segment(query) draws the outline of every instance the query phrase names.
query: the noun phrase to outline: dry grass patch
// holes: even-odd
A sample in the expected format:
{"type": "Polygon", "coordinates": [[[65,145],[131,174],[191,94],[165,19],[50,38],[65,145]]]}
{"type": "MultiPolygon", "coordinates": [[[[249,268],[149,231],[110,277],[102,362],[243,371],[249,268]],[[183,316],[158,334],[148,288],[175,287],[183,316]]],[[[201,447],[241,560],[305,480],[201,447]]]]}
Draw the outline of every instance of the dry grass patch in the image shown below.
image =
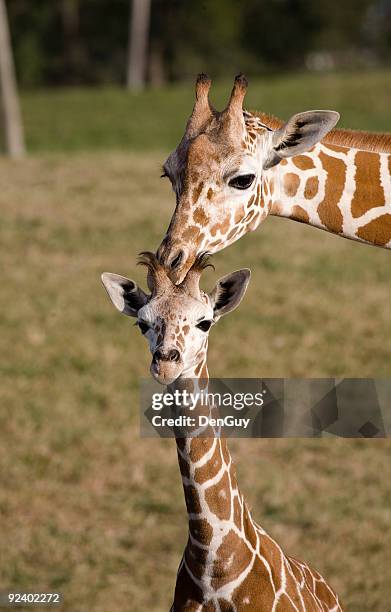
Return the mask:
{"type": "MultiPolygon", "coordinates": [[[[161,611],[169,609],[178,561],[186,536],[184,506],[173,442],[140,439],[138,429],[138,380],[148,372],[149,358],[142,336],[112,310],[98,278],[103,270],[127,274],[143,282],[145,272],[134,265],[139,250],[157,247],[174,205],[168,184],[158,178],[162,155],[139,156],[113,153],[108,155],[59,156],[30,159],[20,164],[0,161],[0,193],[3,278],[0,294],[2,352],[0,436],[1,585],[17,588],[36,586],[64,591],[66,611],[108,610],[161,611]]],[[[210,371],[215,376],[389,376],[391,313],[389,305],[391,272],[389,252],[355,244],[285,220],[269,219],[261,229],[215,257],[216,273],[205,274],[205,285],[211,287],[217,276],[246,265],[253,269],[253,279],[243,304],[230,318],[222,321],[211,334],[210,371]]],[[[242,486],[259,521],[293,554],[304,557],[326,574],[342,595],[348,609],[361,612],[385,610],[391,595],[387,571],[389,556],[385,535],[390,525],[389,442],[334,440],[233,441],[242,486]]]]}

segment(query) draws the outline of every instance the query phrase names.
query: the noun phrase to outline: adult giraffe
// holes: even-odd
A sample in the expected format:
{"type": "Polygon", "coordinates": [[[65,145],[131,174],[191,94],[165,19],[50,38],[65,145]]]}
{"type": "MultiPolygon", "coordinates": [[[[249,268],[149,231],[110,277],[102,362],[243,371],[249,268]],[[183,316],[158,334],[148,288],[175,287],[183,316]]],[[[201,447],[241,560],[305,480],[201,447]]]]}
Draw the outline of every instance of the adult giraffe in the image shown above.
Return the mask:
{"type": "Polygon", "coordinates": [[[269,115],[244,111],[242,106],[247,86],[245,76],[237,76],[226,110],[218,112],[211,106],[208,96],[211,80],[201,73],[196,81],[196,102],[181,142],[163,165],[163,176],[169,177],[176,195],[176,207],[167,232],[157,252],[160,261],[166,265],[174,282],[180,283],[199,253],[207,251],[211,253],[221,250],[258,226],[270,214],[291,218],[348,238],[391,249],[391,134],[376,134],[346,130],[332,130],[340,116],[335,111],[310,111],[296,114],[285,123],[269,115]]]}
{"type": "MultiPolygon", "coordinates": [[[[320,574],[305,563],[286,555],[278,544],[253,519],[237,483],[234,465],[225,439],[220,437],[213,424],[199,428],[196,423],[192,432],[181,433],[176,440],[179,466],[182,478],[188,517],[188,539],[178,572],[172,612],[341,612],[342,608],[337,595],[320,574]]],[[[240,302],[247,288],[250,276],[250,270],[239,270],[221,278],[209,296],[199,288],[199,278],[206,264],[202,256],[197,259],[179,286],[172,284],[165,267],[150,253],[145,253],[143,261],[149,268],[148,281],[152,295],[147,295],[135,282],[119,275],[106,273],[102,275],[102,280],[115,307],[121,312],[137,319],[137,324],[148,341],[152,355],[151,372],[155,379],[168,386],[169,392],[206,392],[208,385],[207,352],[209,331],[219,318],[235,309],[240,302]]],[[[214,406],[205,403],[194,412],[208,417],[216,415],[214,406]]]]}

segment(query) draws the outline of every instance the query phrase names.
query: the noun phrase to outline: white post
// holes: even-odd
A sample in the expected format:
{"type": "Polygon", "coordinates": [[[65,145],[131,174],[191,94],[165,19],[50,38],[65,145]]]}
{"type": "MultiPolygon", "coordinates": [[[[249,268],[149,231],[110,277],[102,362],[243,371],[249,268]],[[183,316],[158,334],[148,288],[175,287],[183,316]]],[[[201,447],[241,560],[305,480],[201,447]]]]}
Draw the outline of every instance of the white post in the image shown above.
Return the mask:
{"type": "Polygon", "coordinates": [[[24,135],[16,82],[8,22],[5,0],[0,0],[0,96],[2,111],[2,122],[4,133],[4,140],[6,152],[10,157],[17,158],[22,157],[25,153],[24,135]]]}
{"type": "Polygon", "coordinates": [[[132,5],[130,18],[127,75],[127,88],[132,89],[139,89],[143,88],[145,84],[148,48],[150,12],[150,0],[132,0],[132,5]]]}

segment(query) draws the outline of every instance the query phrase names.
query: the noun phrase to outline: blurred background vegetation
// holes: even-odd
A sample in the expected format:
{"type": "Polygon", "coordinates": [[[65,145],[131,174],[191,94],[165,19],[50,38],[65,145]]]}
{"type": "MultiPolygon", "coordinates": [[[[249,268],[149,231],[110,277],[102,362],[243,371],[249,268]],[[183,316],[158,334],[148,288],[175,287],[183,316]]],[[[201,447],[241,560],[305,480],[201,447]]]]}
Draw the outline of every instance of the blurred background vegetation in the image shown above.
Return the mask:
{"type": "MultiPolygon", "coordinates": [[[[58,589],[64,593],[64,611],[107,611],[162,612],[170,608],[177,566],[186,538],[185,506],[173,440],[147,440],[139,437],[138,388],[140,378],[148,375],[149,357],[144,339],[126,318],[115,314],[99,281],[102,270],[128,275],[144,285],[145,273],[135,265],[137,252],[158,247],[176,202],[168,182],[160,179],[160,165],[181,136],[194,100],[193,76],[203,69],[214,78],[211,96],[218,109],[226,105],[234,74],[242,69],[251,79],[245,106],[286,117],[296,112],[323,106],[342,112],[341,125],[362,129],[390,130],[390,3],[386,0],[274,0],[152,1],[144,88],[126,89],[131,6],[130,0],[9,0],[7,4],[29,156],[16,161],[0,156],[2,282],[0,288],[1,359],[0,364],[0,587],[58,589]]],[[[209,366],[212,375],[226,377],[390,376],[391,282],[390,253],[282,219],[270,218],[256,231],[214,257],[217,273],[207,272],[202,286],[210,289],[217,277],[243,266],[252,268],[252,282],[240,308],[211,332],[209,366]]],[[[232,440],[241,486],[258,521],[292,554],[307,560],[324,573],[341,595],[347,610],[384,612],[391,599],[388,533],[391,522],[390,444],[388,440],[232,440]]]]}
{"type": "MultiPolygon", "coordinates": [[[[295,70],[311,70],[367,68],[389,64],[391,55],[391,6],[389,0],[249,0],[243,2],[237,0],[151,0],[149,42],[147,50],[147,79],[150,84],[160,86],[165,82],[193,79],[195,72],[205,71],[214,77],[230,77],[241,70],[250,76],[295,70]]],[[[131,0],[14,0],[7,2],[18,77],[22,87],[113,84],[125,82],[131,0]]]]}
{"type": "MultiPolygon", "coordinates": [[[[391,3],[387,0],[247,0],[243,2],[236,0],[34,0],[6,1],[16,75],[21,93],[22,114],[28,152],[92,150],[96,149],[159,150],[173,147],[180,137],[183,124],[193,102],[193,87],[189,85],[197,72],[204,71],[214,78],[212,100],[219,107],[225,105],[233,75],[243,70],[250,79],[251,84],[245,105],[286,117],[307,107],[337,107],[342,115],[341,125],[364,129],[389,130],[389,108],[391,49],[391,3]]],[[[9,105],[12,111],[15,104],[12,98],[9,105]]]]}

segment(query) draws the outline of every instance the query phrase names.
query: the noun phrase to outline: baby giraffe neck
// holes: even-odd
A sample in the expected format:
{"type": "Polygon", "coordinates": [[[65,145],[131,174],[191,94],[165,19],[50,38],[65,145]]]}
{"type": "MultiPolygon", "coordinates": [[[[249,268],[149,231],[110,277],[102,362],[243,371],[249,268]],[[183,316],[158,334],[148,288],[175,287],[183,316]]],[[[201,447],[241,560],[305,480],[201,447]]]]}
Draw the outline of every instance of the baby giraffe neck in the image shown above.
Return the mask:
{"type": "MultiPolygon", "coordinates": [[[[238,578],[246,566],[250,564],[257,547],[257,535],[248,509],[238,488],[234,464],[228,449],[227,441],[211,429],[209,434],[215,437],[188,437],[176,439],[178,459],[183,485],[188,517],[188,540],[179,571],[184,573],[205,592],[213,593],[238,578]]],[[[203,377],[193,377],[193,389],[207,391],[209,377],[205,362],[195,368],[203,377]]],[[[185,379],[179,379],[176,384],[180,389],[186,383],[185,379]]],[[[212,409],[207,407],[208,413],[212,409]]]]}
{"type": "MultiPolygon", "coordinates": [[[[277,543],[258,525],[254,523],[237,483],[234,466],[225,439],[220,437],[218,430],[206,426],[202,437],[189,436],[176,439],[178,457],[188,515],[188,539],[178,572],[173,605],[170,612],[243,612],[259,610],[296,610],[300,612],[342,612],[337,596],[320,575],[305,564],[285,555],[277,543]]],[[[189,392],[206,392],[208,388],[208,375],[205,352],[194,369],[173,383],[174,390],[186,388],[189,392]]],[[[197,412],[215,414],[215,407],[202,405],[197,407],[197,412]]]]}
{"type": "MultiPolygon", "coordinates": [[[[299,612],[343,612],[337,596],[319,573],[314,571],[306,564],[286,556],[278,544],[253,520],[241,493],[238,488],[234,466],[225,439],[220,437],[218,429],[207,426],[202,431],[202,435],[176,438],[178,459],[183,485],[188,517],[188,539],[178,572],[173,603],[170,612],[232,612],[292,610],[299,612]]],[[[205,351],[193,371],[188,371],[173,384],[174,389],[196,393],[202,391],[204,399],[208,388],[208,374],[205,351]]],[[[201,413],[215,416],[216,408],[203,402],[197,407],[197,414],[201,413]]]]}

